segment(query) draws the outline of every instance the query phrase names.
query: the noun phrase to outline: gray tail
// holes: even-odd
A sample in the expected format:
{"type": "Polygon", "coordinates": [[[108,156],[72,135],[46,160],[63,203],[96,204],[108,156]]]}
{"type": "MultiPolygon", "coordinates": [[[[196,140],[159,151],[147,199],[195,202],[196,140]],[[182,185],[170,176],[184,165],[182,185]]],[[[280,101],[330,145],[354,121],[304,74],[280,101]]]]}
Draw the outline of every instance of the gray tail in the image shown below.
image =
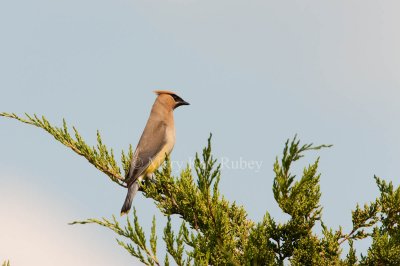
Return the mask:
{"type": "Polygon", "coordinates": [[[126,198],[121,210],[121,216],[125,215],[123,214],[128,214],[131,208],[133,199],[135,196],[139,188],[139,185],[137,181],[135,182],[134,182],[129,186],[126,198]]]}

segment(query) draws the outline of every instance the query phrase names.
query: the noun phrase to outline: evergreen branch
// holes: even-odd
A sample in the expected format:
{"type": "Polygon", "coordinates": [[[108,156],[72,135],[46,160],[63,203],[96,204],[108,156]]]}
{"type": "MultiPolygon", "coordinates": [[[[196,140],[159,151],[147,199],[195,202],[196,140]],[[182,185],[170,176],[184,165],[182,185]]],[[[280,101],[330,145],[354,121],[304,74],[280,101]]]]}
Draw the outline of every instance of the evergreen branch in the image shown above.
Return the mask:
{"type": "Polygon", "coordinates": [[[301,216],[318,219],[320,212],[318,203],[320,198],[319,181],[320,175],[317,174],[319,159],[317,159],[315,163],[304,169],[302,178],[298,182],[294,182],[296,177],[290,173],[291,164],[304,156],[303,153],[312,150],[317,150],[322,148],[331,147],[331,145],[324,145],[314,146],[311,144],[307,144],[300,146],[300,142],[295,136],[291,142],[287,140],[283,151],[283,155],[280,164],[277,157],[274,166],[275,177],[273,184],[273,193],[276,201],[284,212],[292,216],[301,216]]]}
{"type": "MultiPolygon", "coordinates": [[[[247,241],[248,231],[254,223],[247,219],[247,215],[243,208],[229,202],[219,196],[218,185],[220,177],[220,166],[216,166],[216,161],[211,154],[211,136],[208,141],[208,146],[204,149],[201,157],[197,155],[195,162],[195,168],[197,175],[197,180],[195,181],[189,168],[183,171],[180,176],[176,178],[171,175],[171,167],[168,158],[161,171],[155,172],[157,182],[146,182],[143,187],[144,196],[155,200],[158,208],[167,216],[174,215],[178,215],[190,225],[190,227],[199,233],[186,243],[195,249],[202,245],[204,249],[211,249],[214,251],[210,256],[206,263],[211,264],[237,260],[242,250],[241,246],[247,241]]],[[[205,257],[195,258],[195,261],[204,260],[205,257]]]]}
{"type": "MultiPolygon", "coordinates": [[[[274,229],[270,234],[270,238],[274,241],[272,247],[276,254],[275,256],[280,265],[283,265],[285,259],[294,255],[300,244],[306,236],[308,236],[316,221],[321,219],[321,215],[322,209],[319,202],[321,196],[319,184],[320,174],[317,173],[319,157],[314,163],[303,169],[303,174],[299,181],[295,181],[295,176],[290,172],[292,164],[304,156],[303,152],[329,147],[332,145],[325,145],[313,146],[313,144],[305,144],[300,147],[300,142],[295,135],[292,141],[287,140],[284,147],[282,159],[279,161],[277,157],[274,164],[274,170],[275,176],[273,184],[273,191],[274,197],[282,211],[290,215],[290,219],[287,223],[277,225],[270,219],[270,227],[274,229]]],[[[311,242],[306,244],[315,244],[311,242]]]]}
{"type": "Polygon", "coordinates": [[[381,209],[379,200],[377,200],[369,204],[364,205],[363,209],[360,208],[359,204],[357,204],[356,209],[352,213],[352,219],[353,227],[350,233],[341,236],[341,238],[339,241],[339,245],[347,241],[352,240],[356,240],[365,238],[372,235],[370,233],[366,233],[365,229],[369,228],[375,225],[380,220],[378,214],[381,209]]]}
{"type": "Polygon", "coordinates": [[[156,258],[157,254],[157,243],[156,226],[156,219],[154,215],[153,217],[151,231],[150,241],[151,251],[154,255],[156,258]]]}
{"type": "Polygon", "coordinates": [[[170,265],[169,260],[169,258],[168,253],[166,253],[164,261],[164,265],[167,266],[169,266],[170,265]]]}
{"type": "MultiPolygon", "coordinates": [[[[126,187],[123,176],[115,160],[113,150],[109,151],[102,141],[99,131],[97,131],[97,147],[91,147],[87,145],[80,135],[77,129],[73,127],[75,139],[70,135],[66,121],[63,119],[63,127],[53,127],[48,120],[43,116],[40,118],[36,115],[32,116],[25,114],[27,118],[22,118],[13,113],[11,114],[3,112],[0,116],[14,119],[24,123],[38,127],[43,129],[54,137],[58,141],[75,152],[77,154],[86,158],[88,162],[104,173],[114,182],[121,186],[126,187]]],[[[122,160],[125,173],[127,173],[132,153],[132,148],[130,147],[128,157],[122,152],[122,160]]]]}
{"type": "Polygon", "coordinates": [[[353,240],[349,239],[349,246],[350,248],[348,254],[346,255],[345,264],[346,265],[352,266],[353,265],[357,265],[357,263],[358,259],[356,255],[356,251],[353,244],[354,243],[353,240]]]}
{"type": "Polygon", "coordinates": [[[198,187],[202,195],[205,199],[207,206],[209,215],[212,219],[214,226],[216,226],[216,221],[214,213],[213,205],[218,199],[215,194],[217,194],[218,188],[217,189],[218,184],[216,180],[219,182],[220,176],[220,169],[221,165],[218,165],[215,169],[215,165],[217,160],[212,157],[211,153],[212,151],[211,146],[211,142],[212,134],[210,134],[207,147],[203,149],[202,157],[203,161],[202,163],[200,159],[198,153],[196,153],[195,160],[195,170],[197,174],[198,178],[198,187]],[[211,202],[211,193],[210,188],[213,183],[215,183],[214,190],[213,188],[214,193],[213,202],[211,202]]]}
{"type": "MultiPolygon", "coordinates": [[[[304,152],[332,146],[330,145],[315,146],[311,144],[301,145],[296,135],[291,141],[287,140],[280,160],[276,159],[274,165],[274,173],[273,194],[281,209],[290,216],[286,223],[276,223],[267,212],[261,223],[255,223],[248,218],[244,208],[226,200],[219,192],[220,168],[211,153],[211,134],[207,146],[201,155],[196,154],[194,172],[188,167],[177,177],[172,176],[169,157],[164,164],[162,170],[155,172],[157,182],[145,182],[141,188],[145,197],[153,199],[158,208],[169,218],[163,236],[167,249],[164,264],[169,265],[171,256],[177,265],[283,265],[287,263],[293,265],[400,265],[400,187],[396,188],[392,184],[375,177],[381,195],[375,202],[365,205],[362,209],[358,204],[352,214],[353,229],[347,235],[343,234],[341,228],[337,231],[327,228],[322,221],[322,208],[319,202],[321,196],[319,184],[320,176],[318,169],[319,158],[312,164],[304,168],[301,178],[297,180],[295,175],[291,173],[291,165],[304,156],[304,152]],[[370,236],[373,242],[366,255],[359,260],[353,247],[353,242],[370,236]],[[183,221],[178,233],[172,232],[171,215],[178,215],[183,221]],[[350,250],[345,260],[341,259],[340,244],[349,241],[350,250]],[[323,233],[319,236],[312,231],[317,220],[321,223],[323,233]],[[369,228],[374,228],[372,233],[365,232],[369,228]]],[[[85,158],[98,169],[108,175],[111,180],[125,187],[126,184],[114,156],[114,152],[103,144],[100,134],[97,131],[97,145],[93,147],[88,146],[75,128],[71,137],[64,119],[62,127],[52,127],[45,117],[40,118],[26,114],[26,119],[13,114],[0,112],[0,116],[11,118],[43,129],[64,145],[85,158]]],[[[126,226],[121,226],[113,215],[111,219],[91,219],[73,222],[72,224],[98,224],[111,230],[124,239],[117,239],[118,244],[146,265],[161,265],[157,257],[157,241],[155,216],[153,219],[149,242],[134,210],[132,220],[127,216],[126,226]]],[[[129,169],[132,156],[132,146],[127,155],[122,151],[121,160],[125,176],[129,169]]],[[[5,261],[1,266],[10,266],[9,262],[5,261]]]]}
{"type": "Polygon", "coordinates": [[[164,236],[163,238],[166,244],[167,250],[167,251],[172,257],[175,261],[178,266],[184,266],[185,264],[185,260],[183,259],[184,243],[183,239],[184,235],[184,228],[185,226],[183,222],[179,233],[175,238],[175,235],[172,229],[171,220],[170,216],[168,216],[168,221],[166,226],[164,229],[164,236]]]}
{"type": "MultiPolygon", "coordinates": [[[[358,203],[355,210],[351,212],[352,216],[353,227],[351,231],[347,235],[342,235],[341,240],[339,240],[339,245],[349,240],[356,240],[365,238],[372,235],[372,233],[367,233],[365,230],[368,228],[372,227],[382,220],[379,214],[381,211],[385,212],[382,209],[382,204],[380,199],[378,199],[373,202],[369,204],[364,204],[364,208],[360,208],[360,206],[358,203]]],[[[381,180],[375,176],[376,181],[379,189],[382,195],[385,193],[385,182],[381,180]]],[[[393,207],[398,208],[396,203],[393,207]]],[[[383,204],[383,206],[387,206],[387,204],[383,204]]]]}
{"type": "Polygon", "coordinates": [[[148,248],[143,228],[139,224],[137,215],[135,207],[133,210],[133,225],[130,221],[128,216],[127,219],[127,226],[121,227],[119,223],[113,215],[111,220],[104,218],[100,220],[96,219],[88,219],[84,221],[75,221],[71,223],[71,225],[78,224],[97,224],[107,228],[113,231],[117,234],[132,241],[136,246],[136,248],[130,244],[117,239],[118,244],[128,251],[131,255],[137,257],[140,261],[146,265],[160,265],[159,261],[156,254],[156,248],[155,225],[155,218],[153,218],[152,235],[150,239],[150,248],[148,248]],[[146,259],[144,256],[142,252],[146,253],[146,259]]]}
{"type": "Polygon", "coordinates": [[[376,176],[374,176],[377,185],[380,192],[380,195],[377,201],[380,207],[379,220],[382,224],[382,231],[387,232],[391,234],[400,234],[400,229],[399,231],[400,225],[400,187],[395,188],[392,182],[387,183],[387,182],[383,180],[376,176]]]}

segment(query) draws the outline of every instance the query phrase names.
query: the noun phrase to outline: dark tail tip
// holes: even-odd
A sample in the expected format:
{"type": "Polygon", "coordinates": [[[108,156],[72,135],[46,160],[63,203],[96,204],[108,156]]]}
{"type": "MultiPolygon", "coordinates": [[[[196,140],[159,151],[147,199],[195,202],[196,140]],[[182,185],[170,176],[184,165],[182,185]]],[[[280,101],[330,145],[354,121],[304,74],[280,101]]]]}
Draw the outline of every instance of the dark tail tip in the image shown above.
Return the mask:
{"type": "Polygon", "coordinates": [[[121,209],[121,216],[125,215],[123,214],[128,214],[131,208],[132,204],[133,197],[132,199],[129,192],[129,191],[128,189],[128,193],[127,195],[124,203],[121,209]]]}

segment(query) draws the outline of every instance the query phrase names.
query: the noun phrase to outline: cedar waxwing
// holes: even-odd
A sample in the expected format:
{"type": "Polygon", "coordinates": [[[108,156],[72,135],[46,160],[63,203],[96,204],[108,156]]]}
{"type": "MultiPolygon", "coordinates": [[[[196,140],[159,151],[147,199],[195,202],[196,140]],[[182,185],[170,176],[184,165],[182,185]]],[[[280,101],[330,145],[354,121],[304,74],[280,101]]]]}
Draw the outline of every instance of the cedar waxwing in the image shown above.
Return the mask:
{"type": "Polygon", "coordinates": [[[169,155],[173,148],[175,143],[175,131],[173,113],[174,109],[182,105],[189,105],[189,103],[185,101],[173,92],[167,91],[154,91],[158,95],[153,105],[151,112],[144,130],[134,153],[131,163],[129,172],[126,177],[126,181],[128,188],[128,192],[124,203],[121,210],[121,215],[128,213],[131,208],[133,199],[139,188],[139,184],[143,179],[152,175],[165,160],[166,155],[169,155]]]}

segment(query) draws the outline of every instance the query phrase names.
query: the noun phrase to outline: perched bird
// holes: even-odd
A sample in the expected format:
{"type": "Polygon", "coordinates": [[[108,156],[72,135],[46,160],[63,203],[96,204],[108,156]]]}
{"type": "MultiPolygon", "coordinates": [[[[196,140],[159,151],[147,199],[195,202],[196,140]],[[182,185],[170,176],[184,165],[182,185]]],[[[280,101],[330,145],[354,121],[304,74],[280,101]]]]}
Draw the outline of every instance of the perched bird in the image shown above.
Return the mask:
{"type": "Polygon", "coordinates": [[[153,105],[151,112],[144,130],[134,153],[131,163],[129,172],[126,178],[128,189],[126,198],[121,210],[121,215],[127,214],[131,208],[133,199],[139,188],[139,184],[144,178],[149,177],[155,172],[164,161],[167,155],[169,155],[173,148],[175,143],[175,128],[174,123],[173,110],[178,107],[184,105],[189,105],[189,103],[185,101],[173,92],[169,91],[163,91],[159,90],[154,92],[158,95],[153,105]]]}

